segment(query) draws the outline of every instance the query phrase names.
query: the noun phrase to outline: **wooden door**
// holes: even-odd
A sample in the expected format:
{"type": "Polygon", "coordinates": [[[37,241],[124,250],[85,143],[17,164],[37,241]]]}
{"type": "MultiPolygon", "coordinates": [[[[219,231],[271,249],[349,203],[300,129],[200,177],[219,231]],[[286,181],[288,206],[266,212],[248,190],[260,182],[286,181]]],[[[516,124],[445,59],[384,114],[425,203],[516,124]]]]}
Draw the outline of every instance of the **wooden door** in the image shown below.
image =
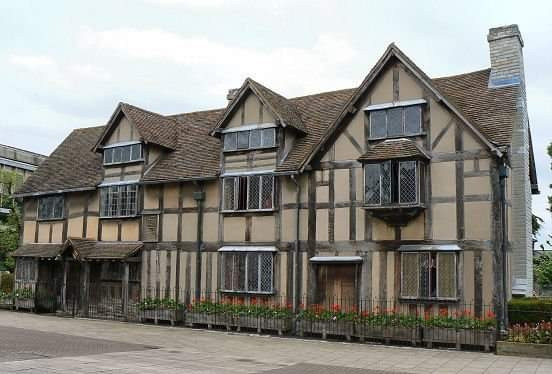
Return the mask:
{"type": "Polygon", "coordinates": [[[357,302],[356,292],[357,268],[355,264],[330,264],[328,265],[319,265],[317,276],[317,302],[324,305],[329,306],[337,304],[347,308],[355,306],[357,302]]]}

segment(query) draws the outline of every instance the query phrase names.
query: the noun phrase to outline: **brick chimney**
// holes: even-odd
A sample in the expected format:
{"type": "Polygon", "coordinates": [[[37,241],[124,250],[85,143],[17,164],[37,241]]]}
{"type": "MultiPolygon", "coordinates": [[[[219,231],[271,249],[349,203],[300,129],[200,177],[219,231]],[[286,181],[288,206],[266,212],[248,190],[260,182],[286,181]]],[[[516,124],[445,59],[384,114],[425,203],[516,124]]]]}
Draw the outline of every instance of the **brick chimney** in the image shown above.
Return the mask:
{"type": "Polygon", "coordinates": [[[498,87],[516,84],[524,83],[524,77],[523,50],[524,43],[521,34],[517,25],[513,25],[503,26],[489,29],[489,33],[487,39],[489,44],[491,65],[491,72],[489,80],[489,87],[498,87]]]}
{"type": "Polygon", "coordinates": [[[524,43],[518,26],[514,24],[490,29],[487,37],[490,51],[491,71],[488,86],[492,89],[498,89],[506,86],[517,87],[516,113],[510,149],[508,153],[511,170],[507,183],[511,185],[511,210],[509,214],[508,223],[510,227],[510,235],[509,240],[512,245],[511,259],[512,275],[511,292],[515,295],[531,296],[533,289],[533,262],[531,221],[531,186],[529,178],[529,123],[525,85],[523,50],[524,43]]]}

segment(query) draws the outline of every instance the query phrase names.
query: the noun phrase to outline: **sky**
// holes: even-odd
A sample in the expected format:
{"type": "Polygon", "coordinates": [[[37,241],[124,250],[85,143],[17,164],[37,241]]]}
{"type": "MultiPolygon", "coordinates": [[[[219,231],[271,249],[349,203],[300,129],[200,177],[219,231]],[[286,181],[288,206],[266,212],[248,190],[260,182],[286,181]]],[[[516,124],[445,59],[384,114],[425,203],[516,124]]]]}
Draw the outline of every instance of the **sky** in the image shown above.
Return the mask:
{"type": "Polygon", "coordinates": [[[287,97],[358,86],[389,44],[394,41],[430,77],[452,75],[489,67],[489,55],[486,37],[489,28],[514,23],[519,25],[525,43],[524,52],[530,122],[541,194],[533,198],[534,213],[546,220],[541,239],[552,233],[551,215],[546,209],[546,199],[552,179],[546,147],[552,140],[551,132],[547,129],[552,119],[552,1],[362,1],[291,0],[253,1],[244,0],[24,1],[1,0],[0,5],[0,107],[0,143],[22,148],[48,155],[75,128],[105,124],[120,100],[163,114],[171,114],[226,106],[227,89],[240,87],[246,77],[251,77],[287,97]]]}

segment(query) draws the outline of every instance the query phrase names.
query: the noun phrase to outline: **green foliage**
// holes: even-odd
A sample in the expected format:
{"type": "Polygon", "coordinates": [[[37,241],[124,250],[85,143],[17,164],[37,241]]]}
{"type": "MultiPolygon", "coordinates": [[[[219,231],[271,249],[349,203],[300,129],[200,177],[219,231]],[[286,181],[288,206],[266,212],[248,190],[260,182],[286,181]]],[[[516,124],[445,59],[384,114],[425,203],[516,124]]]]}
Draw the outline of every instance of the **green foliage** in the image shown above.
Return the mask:
{"type": "Polygon", "coordinates": [[[535,280],[539,286],[544,287],[552,287],[552,254],[546,253],[534,258],[534,274],[535,280]]]}
{"type": "Polygon", "coordinates": [[[0,281],[0,292],[7,293],[5,294],[9,294],[14,291],[13,290],[14,286],[14,275],[11,273],[2,273],[0,281]]]}
{"type": "Polygon", "coordinates": [[[18,246],[21,221],[21,204],[9,194],[14,190],[22,183],[22,175],[11,171],[0,170],[0,182],[3,186],[0,198],[0,207],[10,209],[11,213],[6,216],[0,216],[0,270],[4,270],[13,271],[15,265],[15,261],[10,255],[18,246]]]}
{"type": "Polygon", "coordinates": [[[32,289],[33,288],[21,288],[14,291],[14,298],[18,300],[24,300],[33,299],[34,297],[34,293],[32,289]]]}
{"type": "Polygon", "coordinates": [[[533,239],[536,239],[536,237],[541,229],[542,225],[543,222],[544,224],[544,220],[541,217],[537,216],[534,214],[532,214],[532,231],[533,239]]]}
{"type": "Polygon", "coordinates": [[[138,304],[138,308],[141,310],[155,310],[159,309],[172,310],[179,310],[184,308],[183,304],[177,303],[176,300],[169,298],[160,299],[158,298],[147,298],[138,304]]]}
{"type": "Polygon", "coordinates": [[[522,297],[520,298],[514,298],[509,302],[508,307],[509,320],[510,324],[526,324],[524,323],[533,324],[543,321],[552,321],[552,299],[538,298],[528,298],[522,297]]]}
{"type": "Polygon", "coordinates": [[[206,299],[204,300],[196,301],[188,305],[187,310],[189,312],[195,313],[218,314],[236,317],[257,317],[277,319],[288,319],[292,317],[291,305],[272,304],[262,300],[260,301],[253,299],[247,304],[242,301],[234,302],[214,302],[206,299]]]}
{"type": "Polygon", "coordinates": [[[508,331],[508,341],[513,342],[521,343],[544,344],[552,344],[552,322],[540,322],[535,325],[523,324],[517,324],[513,326],[508,331]]]}

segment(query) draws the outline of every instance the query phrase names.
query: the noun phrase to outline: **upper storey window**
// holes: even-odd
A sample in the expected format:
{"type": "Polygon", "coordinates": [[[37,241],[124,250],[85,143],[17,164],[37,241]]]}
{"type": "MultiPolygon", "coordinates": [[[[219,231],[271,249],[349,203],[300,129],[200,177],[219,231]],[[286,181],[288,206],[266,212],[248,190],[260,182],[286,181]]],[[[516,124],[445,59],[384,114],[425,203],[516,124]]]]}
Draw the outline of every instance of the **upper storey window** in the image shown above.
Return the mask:
{"type": "Polygon", "coordinates": [[[40,197],[38,205],[38,218],[41,220],[45,220],[62,219],[64,214],[64,199],[63,195],[52,195],[54,196],[40,197]]]}
{"type": "Polygon", "coordinates": [[[275,147],[275,128],[266,128],[246,130],[241,130],[224,133],[224,151],[230,151],[254,149],[271,147],[275,147]]]}
{"type": "Polygon", "coordinates": [[[369,109],[370,129],[370,139],[377,139],[410,135],[416,135],[421,133],[421,124],[422,120],[421,109],[421,105],[413,105],[409,106],[396,106],[384,109],[369,109]]]}
{"type": "Polygon", "coordinates": [[[245,176],[227,177],[223,178],[223,186],[224,196],[223,207],[224,211],[247,211],[272,210],[274,206],[274,175],[251,175],[245,176]]]}
{"type": "Polygon", "coordinates": [[[143,160],[143,152],[141,143],[132,143],[134,144],[114,145],[104,147],[104,165],[133,162],[143,160]]]}
{"type": "Polygon", "coordinates": [[[419,165],[417,161],[409,160],[403,161],[392,160],[379,163],[371,163],[365,165],[365,203],[372,206],[384,205],[407,204],[405,205],[417,204],[420,200],[419,194],[420,188],[419,165]]]}
{"type": "Polygon", "coordinates": [[[126,184],[124,185],[116,185],[101,187],[100,190],[100,215],[102,218],[115,217],[134,217],[137,213],[137,208],[138,184],[126,184]]]}

